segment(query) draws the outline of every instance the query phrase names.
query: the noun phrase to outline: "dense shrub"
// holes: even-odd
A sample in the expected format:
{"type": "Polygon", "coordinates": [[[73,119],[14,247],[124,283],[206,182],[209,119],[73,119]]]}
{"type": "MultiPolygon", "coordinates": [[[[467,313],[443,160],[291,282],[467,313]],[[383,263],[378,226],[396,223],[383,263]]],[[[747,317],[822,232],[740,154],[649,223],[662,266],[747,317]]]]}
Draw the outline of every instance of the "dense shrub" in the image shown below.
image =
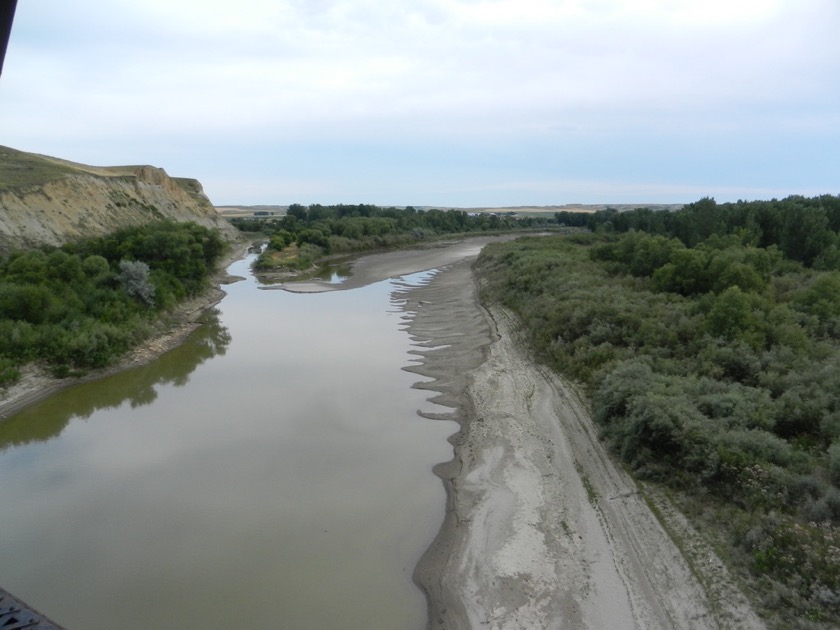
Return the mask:
{"type": "MultiPolygon", "coordinates": [[[[497,301],[517,313],[538,358],[579,382],[590,393],[594,415],[612,449],[640,477],[668,484],[676,491],[711,503],[729,517],[716,525],[726,528],[733,545],[729,556],[766,582],[766,593],[785,594],[765,600],[785,626],[796,626],[803,619],[840,624],[840,586],[835,556],[840,524],[840,338],[840,276],[837,271],[816,271],[786,257],[773,242],[764,247],[727,236],[713,236],[688,244],[660,234],[629,233],[622,235],[531,238],[486,247],[477,264],[484,299],[497,301]]],[[[710,217],[725,227],[726,215],[710,217]]]]}
{"type": "Polygon", "coordinates": [[[408,246],[444,235],[493,231],[509,231],[542,228],[558,228],[553,218],[536,216],[518,217],[510,213],[500,216],[488,213],[472,214],[459,210],[433,210],[419,211],[411,207],[401,208],[385,208],[366,204],[325,206],[292,204],[288,209],[286,216],[264,220],[244,219],[232,219],[232,224],[245,231],[261,232],[269,237],[266,250],[254,263],[257,270],[284,268],[295,270],[307,268],[311,260],[298,261],[298,252],[308,245],[319,248],[321,255],[366,251],[377,248],[408,246]]]}
{"type": "Polygon", "coordinates": [[[161,222],[123,230],[104,238],[81,241],[61,247],[14,252],[0,260],[0,384],[7,384],[19,378],[19,366],[27,361],[44,360],[65,374],[71,368],[102,367],[143,339],[149,330],[148,321],[180,300],[207,287],[209,275],[226,246],[218,233],[192,223],[161,222]]]}

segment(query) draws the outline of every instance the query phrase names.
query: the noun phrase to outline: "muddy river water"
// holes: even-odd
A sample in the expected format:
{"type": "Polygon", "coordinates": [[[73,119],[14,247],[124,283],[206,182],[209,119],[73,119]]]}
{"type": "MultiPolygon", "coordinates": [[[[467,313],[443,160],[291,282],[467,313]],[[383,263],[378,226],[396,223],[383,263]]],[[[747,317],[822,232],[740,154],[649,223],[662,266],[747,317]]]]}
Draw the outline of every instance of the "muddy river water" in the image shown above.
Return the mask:
{"type": "MultiPolygon", "coordinates": [[[[421,419],[416,410],[434,410],[427,393],[411,387],[420,377],[400,369],[410,363],[411,343],[399,305],[398,282],[388,280],[351,290],[312,294],[260,290],[242,260],[229,271],[249,278],[229,286],[216,314],[184,344],[149,365],[63,391],[0,424],[0,584],[69,629],[228,628],[423,628],[426,619],[425,600],[410,578],[416,562],[437,531],[444,515],[444,490],[430,469],[453,455],[447,439],[458,427],[452,422],[421,419]]],[[[403,277],[407,283],[422,283],[427,273],[403,277]]]]}

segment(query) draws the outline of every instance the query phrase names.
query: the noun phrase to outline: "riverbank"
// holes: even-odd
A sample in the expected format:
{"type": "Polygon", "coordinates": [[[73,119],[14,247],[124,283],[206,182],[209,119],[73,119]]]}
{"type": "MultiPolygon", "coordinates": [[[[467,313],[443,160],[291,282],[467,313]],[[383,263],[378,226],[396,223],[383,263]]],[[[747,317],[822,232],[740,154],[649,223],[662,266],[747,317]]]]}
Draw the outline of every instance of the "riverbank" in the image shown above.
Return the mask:
{"type": "Polygon", "coordinates": [[[223,286],[242,279],[227,274],[229,265],[247,255],[248,244],[234,243],[231,250],[220,263],[218,270],[211,280],[211,288],[200,295],[182,303],[166,314],[155,324],[157,333],[112,365],[98,370],[92,370],[81,376],[75,377],[56,378],[45,368],[37,364],[30,364],[21,369],[21,378],[15,383],[0,390],[0,422],[26,407],[40,401],[61,390],[81,383],[94,381],[131,368],[146,364],[179,345],[195,330],[201,325],[202,315],[221,301],[225,295],[223,286]]]}
{"type": "Polygon", "coordinates": [[[415,580],[426,593],[430,612],[428,628],[675,628],[764,628],[714,551],[667,500],[653,488],[641,488],[613,462],[601,442],[585,404],[570,385],[532,362],[516,335],[516,321],[501,309],[482,310],[468,260],[446,269],[425,286],[407,293],[408,328],[418,345],[419,364],[407,369],[435,380],[417,386],[438,392],[435,400],[452,408],[439,416],[458,420],[462,430],[452,439],[455,459],[436,468],[447,489],[447,512],[443,528],[415,570],[415,580]]]}
{"type": "MultiPolygon", "coordinates": [[[[225,257],[211,281],[212,287],[199,296],[181,304],[161,318],[157,325],[159,332],[112,365],[77,377],[56,378],[45,368],[37,364],[26,365],[21,371],[21,378],[14,384],[0,390],[0,422],[28,406],[40,401],[65,388],[86,382],[94,381],[131,368],[146,364],[182,343],[201,323],[202,314],[220,302],[225,294],[223,286],[241,279],[227,275],[227,269],[231,264],[247,255],[251,242],[237,242],[225,257]]],[[[340,289],[345,290],[356,288],[393,277],[446,265],[458,260],[465,256],[476,256],[488,242],[513,239],[513,235],[482,237],[428,244],[417,248],[384,252],[362,256],[354,262],[352,276],[339,286],[323,282],[290,282],[264,287],[268,289],[281,289],[297,292],[320,292],[340,289]]]]}
{"type": "MultiPolygon", "coordinates": [[[[349,289],[392,277],[432,269],[442,270],[423,286],[398,289],[392,298],[403,309],[405,326],[413,338],[415,362],[405,369],[425,377],[415,387],[431,391],[439,409],[423,416],[456,420],[461,430],[451,438],[455,458],[434,468],[447,490],[446,516],[440,532],[415,569],[414,579],[427,596],[430,628],[543,628],[565,626],[580,628],[763,628],[713,551],[670,504],[652,489],[638,487],[607,455],[586,407],[569,384],[534,365],[516,336],[516,322],[503,311],[482,309],[471,266],[484,244],[498,238],[475,238],[439,247],[381,253],[358,259],[350,279],[338,285],[318,282],[280,286],[288,290],[319,291],[349,289]]],[[[96,378],[156,357],[181,341],[195,328],[198,316],[224,294],[202,296],[203,305],[185,305],[183,322],[110,371],[85,378],[96,378]]],[[[19,404],[28,404],[50,393],[47,382],[32,390],[33,399],[19,398],[19,404]]],[[[60,387],[80,382],[65,379],[60,387]]]]}
{"type": "MultiPolygon", "coordinates": [[[[99,370],[91,370],[82,376],[74,377],[56,378],[45,368],[37,364],[26,365],[21,371],[21,378],[14,384],[0,390],[0,421],[62,389],[85,382],[94,381],[131,368],[146,364],[182,343],[200,324],[202,314],[220,302],[225,294],[223,286],[242,279],[228,275],[226,270],[231,264],[247,255],[250,243],[239,242],[234,244],[211,281],[212,288],[201,295],[181,304],[163,317],[157,324],[159,332],[112,365],[99,370]]],[[[265,289],[282,289],[295,292],[318,292],[356,288],[393,277],[446,265],[458,260],[465,256],[476,256],[488,242],[511,239],[515,236],[495,236],[427,244],[417,248],[384,252],[362,256],[354,262],[352,276],[339,286],[323,282],[289,282],[266,286],[265,289]]]]}

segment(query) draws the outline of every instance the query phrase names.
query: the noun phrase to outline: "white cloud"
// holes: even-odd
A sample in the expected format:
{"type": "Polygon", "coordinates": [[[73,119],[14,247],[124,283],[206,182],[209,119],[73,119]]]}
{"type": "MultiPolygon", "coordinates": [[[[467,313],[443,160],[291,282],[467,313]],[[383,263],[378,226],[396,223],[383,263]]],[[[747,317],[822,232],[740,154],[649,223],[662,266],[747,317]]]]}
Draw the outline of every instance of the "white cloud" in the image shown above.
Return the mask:
{"type": "Polygon", "coordinates": [[[799,128],[812,133],[840,133],[836,112],[840,89],[833,78],[840,75],[840,4],[832,0],[418,0],[242,0],[234,6],[220,0],[150,0],[144,3],[45,0],[20,4],[0,90],[1,142],[24,147],[58,140],[126,152],[154,141],[201,145],[208,136],[220,147],[229,139],[239,147],[317,141],[405,143],[518,143],[549,138],[584,145],[587,135],[600,143],[607,136],[684,135],[799,128]]]}
{"type": "MultiPolygon", "coordinates": [[[[812,76],[809,34],[790,33],[780,20],[780,2],[568,2],[545,0],[506,0],[485,2],[423,1],[395,4],[357,0],[315,3],[249,1],[232,12],[228,2],[144,2],[143,18],[126,28],[118,50],[109,39],[97,52],[108,56],[90,59],[87,48],[55,60],[57,72],[50,80],[65,102],[75,100],[137,120],[143,110],[157,124],[215,125],[224,128],[272,123],[292,130],[309,125],[408,115],[440,119],[451,114],[504,115],[513,112],[527,118],[569,112],[669,106],[697,110],[713,103],[747,104],[758,99],[787,99],[788,88],[805,98],[828,88],[812,76]]],[[[112,13],[106,23],[111,29],[116,22],[112,13]]]]}

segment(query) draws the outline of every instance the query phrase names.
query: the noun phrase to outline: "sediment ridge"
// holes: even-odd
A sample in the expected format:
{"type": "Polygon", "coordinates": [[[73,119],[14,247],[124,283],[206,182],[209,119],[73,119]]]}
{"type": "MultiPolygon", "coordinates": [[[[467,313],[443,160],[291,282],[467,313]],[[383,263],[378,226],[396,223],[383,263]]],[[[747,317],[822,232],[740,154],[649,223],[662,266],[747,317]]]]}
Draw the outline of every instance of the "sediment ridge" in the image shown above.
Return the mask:
{"type": "Polygon", "coordinates": [[[405,293],[408,331],[413,335],[419,363],[405,368],[430,379],[416,386],[436,392],[433,400],[450,408],[439,415],[458,421],[462,430],[452,438],[455,459],[436,468],[447,490],[447,511],[441,531],[416,568],[414,579],[428,597],[430,629],[504,628],[765,628],[713,550],[656,489],[639,487],[607,454],[585,404],[570,384],[532,362],[516,335],[516,319],[499,307],[481,308],[469,259],[447,267],[423,286],[405,293]],[[648,501],[657,502],[657,516],[651,511],[648,501]]]}

